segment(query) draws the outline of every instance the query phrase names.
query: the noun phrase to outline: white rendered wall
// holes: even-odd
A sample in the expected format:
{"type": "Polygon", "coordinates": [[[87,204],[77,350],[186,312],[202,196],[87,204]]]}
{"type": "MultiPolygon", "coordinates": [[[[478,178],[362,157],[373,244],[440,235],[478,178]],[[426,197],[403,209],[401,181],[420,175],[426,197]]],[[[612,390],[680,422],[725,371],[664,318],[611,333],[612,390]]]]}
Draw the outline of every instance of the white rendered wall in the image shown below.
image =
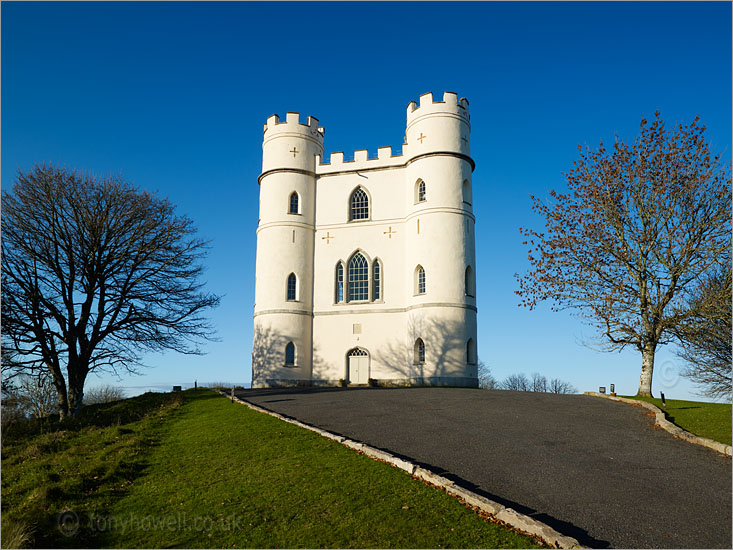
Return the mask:
{"type": "MultiPolygon", "coordinates": [[[[379,148],[378,159],[367,159],[366,151],[357,151],[354,161],[344,162],[342,154],[332,154],[328,164],[303,162],[307,155],[322,158],[322,132],[314,118],[298,126],[297,115],[289,114],[286,126],[271,117],[266,125],[258,236],[255,329],[287,338],[278,342],[269,364],[261,352],[254,376],[262,386],[293,383],[334,384],[340,379],[348,380],[348,351],[358,347],[369,352],[369,377],[380,380],[418,384],[476,385],[476,365],[466,357],[466,342],[471,337],[476,342],[475,297],[465,295],[464,277],[467,264],[475,271],[474,220],[470,201],[464,201],[463,181],[471,182],[472,162],[469,157],[470,131],[466,101],[446,92],[443,102],[433,102],[431,93],[420,97],[420,106],[409,104],[406,137],[402,155],[392,156],[390,148],[379,148]],[[366,303],[337,303],[335,283],[336,263],[343,262],[345,291],[348,284],[348,261],[357,250],[367,259],[370,269],[370,300],[366,303]],[[361,185],[370,198],[370,219],[349,221],[349,200],[352,192],[361,185]],[[298,302],[285,302],[285,281],[291,270],[299,276],[298,302]],[[378,259],[381,265],[381,299],[372,301],[372,265],[378,259]],[[418,263],[426,269],[427,293],[415,295],[414,269],[418,263]],[[295,367],[283,368],[286,339],[299,343],[295,367]],[[302,209],[299,215],[287,214],[287,198],[293,190],[299,193],[302,209]],[[415,362],[414,343],[419,336],[425,343],[425,363],[415,362]],[[426,201],[415,201],[415,183],[419,178],[426,182],[426,201]]],[[[254,351],[268,351],[263,344],[254,351]]]]}
{"type": "Polygon", "coordinates": [[[313,243],[315,226],[316,158],[322,155],[323,132],[316,119],[310,118],[301,125],[297,113],[288,113],[285,122],[280,122],[277,116],[270,117],[265,125],[263,147],[263,172],[260,178],[260,216],[257,233],[257,244],[253,351],[253,387],[271,386],[283,383],[304,383],[311,379],[312,359],[313,263],[314,258],[313,243]],[[295,274],[297,282],[295,300],[288,300],[287,281],[291,273],[295,274]],[[295,345],[295,363],[286,366],[285,349],[290,341],[295,345]],[[290,198],[293,192],[298,192],[298,213],[290,213],[290,198]]]}

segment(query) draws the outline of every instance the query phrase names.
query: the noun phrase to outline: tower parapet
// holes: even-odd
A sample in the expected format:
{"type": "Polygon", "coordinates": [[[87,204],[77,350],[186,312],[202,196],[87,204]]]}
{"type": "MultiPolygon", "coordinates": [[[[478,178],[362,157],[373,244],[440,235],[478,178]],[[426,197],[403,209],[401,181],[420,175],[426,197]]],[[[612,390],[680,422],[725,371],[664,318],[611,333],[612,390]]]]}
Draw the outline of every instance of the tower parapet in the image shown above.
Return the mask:
{"type": "Polygon", "coordinates": [[[414,101],[410,102],[407,107],[407,124],[410,125],[410,123],[418,118],[429,114],[440,113],[444,114],[451,113],[463,118],[468,122],[470,120],[469,109],[469,104],[467,98],[458,98],[457,94],[453,92],[445,92],[442,101],[437,101],[433,100],[433,95],[431,91],[420,96],[419,101],[419,105],[414,101]]]}
{"type": "Polygon", "coordinates": [[[433,93],[427,93],[420,96],[419,105],[413,101],[408,104],[407,109],[406,140],[411,158],[425,153],[446,152],[457,153],[470,157],[470,117],[468,107],[468,101],[464,98],[458,99],[457,93],[445,92],[443,96],[443,101],[433,101],[433,93]]]}
{"type": "Polygon", "coordinates": [[[320,126],[317,118],[311,116],[307,117],[306,123],[300,123],[298,112],[287,112],[285,121],[281,122],[279,116],[275,114],[270,116],[263,128],[264,135],[263,142],[263,173],[273,169],[291,168],[315,172],[315,155],[323,156],[324,128],[320,126]]]}

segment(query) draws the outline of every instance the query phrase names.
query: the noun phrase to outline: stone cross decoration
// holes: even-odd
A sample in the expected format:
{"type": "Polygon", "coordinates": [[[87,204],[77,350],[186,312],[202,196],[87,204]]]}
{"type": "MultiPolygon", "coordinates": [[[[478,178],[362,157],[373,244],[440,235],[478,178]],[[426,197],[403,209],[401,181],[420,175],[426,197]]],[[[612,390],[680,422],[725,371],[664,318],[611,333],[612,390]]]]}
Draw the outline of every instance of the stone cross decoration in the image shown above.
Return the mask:
{"type": "Polygon", "coordinates": [[[321,238],[324,239],[327,241],[327,244],[330,244],[330,239],[335,238],[334,236],[330,236],[330,232],[327,232],[327,235],[321,238]]]}
{"type": "Polygon", "coordinates": [[[423,141],[427,136],[423,135],[422,131],[420,135],[417,139],[420,141],[421,145],[423,141]]]}
{"type": "Polygon", "coordinates": [[[297,151],[296,147],[294,147],[293,150],[292,150],[288,152],[292,152],[295,159],[296,155],[301,151],[297,151]]]}
{"type": "Polygon", "coordinates": [[[392,235],[397,233],[391,229],[391,226],[389,226],[389,231],[383,233],[388,235],[391,240],[392,235]]]}

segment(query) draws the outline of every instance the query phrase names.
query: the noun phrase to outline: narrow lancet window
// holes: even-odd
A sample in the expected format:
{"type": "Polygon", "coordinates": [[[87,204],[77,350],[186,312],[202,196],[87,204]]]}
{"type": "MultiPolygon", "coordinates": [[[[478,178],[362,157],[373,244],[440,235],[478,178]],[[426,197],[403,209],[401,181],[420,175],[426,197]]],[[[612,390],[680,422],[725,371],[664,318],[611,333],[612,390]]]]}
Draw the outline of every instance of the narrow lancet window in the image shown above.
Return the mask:
{"type": "Polygon", "coordinates": [[[416,191],[416,202],[424,202],[426,199],[426,183],[422,180],[418,180],[416,191]]]}
{"type": "Polygon", "coordinates": [[[375,261],[373,265],[373,300],[381,300],[381,267],[379,261],[375,261]]]}
{"type": "Polygon", "coordinates": [[[343,264],[339,263],[336,268],[336,302],[341,304],[344,300],[344,273],[343,264]]]}
{"type": "Polygon", "coordinates": [[[294,273],[292,273],[288,276],[287,283],[287,301],[296,301],[297,297],[297,279],[294,273]]]}
{"type": "Polygon", "coordinates": [[[465,273],[465,294],[468,296],[474,296],[474,291],[473,274],[471,266],[467,266],[465,273]]]}
{"type": "Polygon", "coordinates": [[[426,277],[424,268],[422,266],[418,266],[416,270],[416,294],[420,295],[425,294],[426,290],[426,277]]]}
{"type": "Polygon", "coordinates": [[[289,209],[289,214],[299,214],[299,197],[297,192],[293,192],[290,196],[289,209]]]}
{"type": "Polygon", "coordinates": [[[285,366],[295,366],[295,347],[293,342],[289,342],[286,346],[285,351],[285,366]]]}
{"type": "Polygon", "coordinates": [[[414,350],[414,364],[425,364],[425,345],[422,339],[418,338],[415,343],[414,350]]]}

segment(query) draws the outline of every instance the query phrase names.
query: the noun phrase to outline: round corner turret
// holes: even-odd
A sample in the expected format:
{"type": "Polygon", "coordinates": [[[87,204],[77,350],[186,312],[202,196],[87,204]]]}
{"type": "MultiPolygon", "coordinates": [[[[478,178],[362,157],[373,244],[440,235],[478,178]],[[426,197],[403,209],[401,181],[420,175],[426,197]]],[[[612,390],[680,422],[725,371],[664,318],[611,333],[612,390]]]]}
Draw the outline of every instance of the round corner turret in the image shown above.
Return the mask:
{"type": "Polygon", "coordinates": [[[285,121],[281,121],[278,115],[271,115],[264,126],[263,149],[263,173],[273,169],[286,168],[291,168],[315,172],[316,157],[323,157],[325,132],[317,118],[309,116],[304,124],[300,122],[299,114],[295,112],[287,112],[285,121]]]}
{"type": "Polygon", "coordinates": [[[408,104],[407,110],[406,141],[411,157],[419,156],[430,152],[443,152],[458,153],[470,157],[470,118],[468,106],[468,101],[464,98],[458,99],[458,95],[454,92],[445,92],[441,101],[435,100],[431,91],[420,96],[419,104],[413,101],[408,104]]]}

